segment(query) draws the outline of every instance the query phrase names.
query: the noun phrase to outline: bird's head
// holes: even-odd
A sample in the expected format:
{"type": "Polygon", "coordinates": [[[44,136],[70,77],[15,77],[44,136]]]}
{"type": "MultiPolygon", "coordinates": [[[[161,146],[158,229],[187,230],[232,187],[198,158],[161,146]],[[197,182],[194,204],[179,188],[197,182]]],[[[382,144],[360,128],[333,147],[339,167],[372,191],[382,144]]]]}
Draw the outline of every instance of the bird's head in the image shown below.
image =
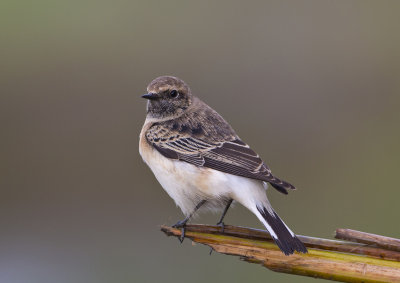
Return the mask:
{"type": "Polygon", "coordinates": [[[193,98],[190,89],[186,83],[177,77],[169,76],[162,76],[155,79],[148,85],[146,94],[142,95],[143,98],[148,99],[147,108],[147,114],[149,118],[160,119],[166,119],[178,117],[184,113],[187,108],[191,105],[193,98]]]}

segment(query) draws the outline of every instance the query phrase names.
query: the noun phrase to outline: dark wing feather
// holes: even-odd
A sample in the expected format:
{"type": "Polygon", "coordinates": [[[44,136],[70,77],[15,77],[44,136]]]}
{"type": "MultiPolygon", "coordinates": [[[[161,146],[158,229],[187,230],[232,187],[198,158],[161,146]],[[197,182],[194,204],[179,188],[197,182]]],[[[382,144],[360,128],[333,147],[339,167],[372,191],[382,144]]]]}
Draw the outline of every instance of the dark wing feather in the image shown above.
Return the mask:
{"type": "Polygon", "coordinates": [[[287,194],[287,189],[296,189],[292,185],[273,176],[270,169],[267,166],[255,152],[239,140],[243,144],[239,144],[238,141],[228,142],[223,143],[221,146],[204,153],[205,162],[203,166],[224,172],[236,175],[268,182],[276,189],[282,193],[287,194]]]}
{"type": "Polygon", "coordinates": [[[273,176],[270,170],[257,154],[239,139],[225,142],[207,142],[199,138],[188,136],[182,136],[179,134],[165,138],[154,137],[154,131],[153,136],[148,138],[148,141],[164,156],[168,158],[181,160],[197,166],[205,167],[231,174],[264,181],[269,183],[276,189],[282,193],[287,194],[287,189],[296,189],[292,185],[273,176]]]}

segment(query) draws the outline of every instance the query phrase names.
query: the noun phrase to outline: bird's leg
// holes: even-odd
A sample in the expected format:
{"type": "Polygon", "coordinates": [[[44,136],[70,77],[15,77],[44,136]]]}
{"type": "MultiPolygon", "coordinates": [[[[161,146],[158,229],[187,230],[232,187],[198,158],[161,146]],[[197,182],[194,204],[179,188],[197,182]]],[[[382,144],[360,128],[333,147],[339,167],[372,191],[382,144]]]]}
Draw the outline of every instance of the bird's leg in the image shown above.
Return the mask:
{"type": "Polygon", "coordinates": [[[225,208],[220,219],[216,225],[221,227],[222,229],[222,233],[224,233],[225,224],[224,224],[223,220],[229,208],[233,201],[233,199],[230,199],[225,208]]]}
{"type": "MultiPolygon", "coordinates": [[[[216,225],[221,227],[222,229],[222,233],[224,233],[225,224],[224,224],[223,220],[225,216],[233,201],[233,199],[230,199],[227,204],[225,208],[224,209],[224,210],[220,219],[216,225]]],[[[209,255],[211,255],[214,249],[211,246],[210,250],[209,255]]]]}
{"type": "Polygon", "coordinates": [[[185,237],[185,234],[186,224],[194,214],[206,201],[207,200],[203,200],[197,204],[192,213],[184,219],[178,222],[171,227],[176,228],[182,228],[181,232],[181,236],[179,239],[181,243],[182,243],[185,237]]]}

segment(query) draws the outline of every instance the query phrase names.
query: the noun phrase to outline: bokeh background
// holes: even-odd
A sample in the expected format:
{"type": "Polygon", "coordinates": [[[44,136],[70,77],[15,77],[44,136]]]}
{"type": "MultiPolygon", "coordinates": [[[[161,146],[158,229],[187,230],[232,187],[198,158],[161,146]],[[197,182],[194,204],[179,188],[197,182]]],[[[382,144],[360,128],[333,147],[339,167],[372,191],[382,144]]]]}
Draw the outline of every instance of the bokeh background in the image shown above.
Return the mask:
{"type": "MultiPolygon", "coordinates": [[[[183,216],[157,182],[138,154],[138,136],[145,117],[145,102],[140,96],[154,77],[167,74],[179,76],[189,84],[194,92],[224,116],[242,138],[264,158],[275,174],[295,184],[299,189],[287,196],[269,190],[270,200],[285,221],[298,234],[331,238],[335,229],[341,226],[400,238],[399,212],[400,116],[400,32],[399,1],[47,1],[20,1],[2,0],[0,6],[0,135],[0,283],[59,282],[317,282],[313,279],[275,273],[257,265],[241,262],[238,258],[216,254],[208,255],[208,248],[167,237],[158,230],[160,225],[174,223],[183,216]]],[[[237,204],[227,215],[226,223],[262,228],[256,217],[237,204]]],[[[218,215],[204,214],[195,222],[216,223],[218,215]]]]}

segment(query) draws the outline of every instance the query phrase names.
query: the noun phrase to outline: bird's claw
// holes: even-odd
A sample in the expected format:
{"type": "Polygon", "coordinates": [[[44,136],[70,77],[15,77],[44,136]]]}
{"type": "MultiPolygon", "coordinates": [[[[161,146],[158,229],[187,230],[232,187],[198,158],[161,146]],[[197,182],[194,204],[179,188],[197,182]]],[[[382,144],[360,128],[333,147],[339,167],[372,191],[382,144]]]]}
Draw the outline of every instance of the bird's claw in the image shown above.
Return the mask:
{"type": "Polygon", "coordinates": [[[210,250],[209,255],[211,256],[213,251],[214,251],[213,247],[210,247],[210,250]]]}
{"type": "Polygon", "coordinates": [[[220,227],[221,227],[221,232],[224,233],[225,225],[223,221],[221,221],[216,224],[216,225],[220,227]]]}
{"type": "Polygon", "coordinates": [[[179,221],[171,227],[176,228],[181,228],[181,235],[178,239],[180,242],[182,244],[185,238],[186,224],[187,221],[184,220],[180,221],[179,221]]]}
{"type": "MultiPolygon", "coordinates": [[[[224,233],[225,225],[223,221],[219,221],[216,225],[220,227],[221,227],[221,232],[224,233]]],[[[210,247],[210,250],[209,255],[211,256],[213,251],[214,251],[213,247],[210,247]]]]}
{"type": "Polygon", "coordinates": [[[185,234],[186,226],[183,226],[181,229],[181,236],[179,238],[180,243],[182,244],[185,238],[185,234]]]}
{"type": "Polygon", "coordinates": [[[187,223],[186,219],[184,220],[179,221],[171,227],[176,228],[181,228],[185,226],[186,226],[186,221],[187,223]]]}

